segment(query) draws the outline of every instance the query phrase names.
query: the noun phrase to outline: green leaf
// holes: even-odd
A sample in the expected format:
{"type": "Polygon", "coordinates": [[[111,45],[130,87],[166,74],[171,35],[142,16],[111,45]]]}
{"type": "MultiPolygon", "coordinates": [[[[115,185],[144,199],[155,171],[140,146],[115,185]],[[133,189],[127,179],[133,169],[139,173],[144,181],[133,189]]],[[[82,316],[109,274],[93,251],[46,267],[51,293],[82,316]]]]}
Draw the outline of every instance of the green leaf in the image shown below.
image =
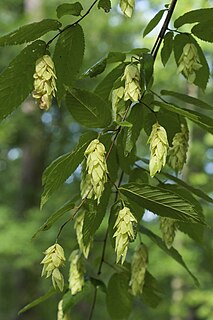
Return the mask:
{"type": "Polygon", "coordinates": [[[46,43],[42,41],[37,40],[25,48],[9,65],[0,75],[0,119],[4,119],[22,103],[27,97],[33,89],[33,83],[34,81],[33,76],[35,69],[35,64],[37,59],[44,55],[46,47],[46,43]]]}
{"type": "Polygon", "coordinates": [[[78,76],[80,68],[82,64],[84,53],[85,46],[84,37],[83,31],[80,25],[76,25],[68,28],[60,35],[56,44],[53,58],[55,65],[57,77],[57,97],[60,103],[66,91],[66,87],[72,87],[74,83],[78,76]]]}
{"type": "Polygon", "coordinates": [[[188,95],[172,91],[164,90],[162,90],[161,93],[162,95],[171,96],[176,98],[189,104],[193,105],[202,109],[213,110],[213,107],[205,102],[201,100],[188,95]]]}
{"type": "Polygon", "coordinates": [[[205,9],[192,10],[177,18],[174,23],[175,28],[179,28],[181,26],[185,24],[189,24],[197,22],[204,22],[207,20],[213,21],[212,20],[213,12],[213,8],[203,8],[205,9]]]}
{"type": "Polygon", "coordinates": [[[147,271],[146,270],[145,277],[145,281],[142,294],[142,297],[145,303],[146,304],[153,308],[157,307],[162,300],[162,299],[164,296],[163,292],[160,285],[156,279],[147,271]]]}
{"type": "Polygon", "coordinates": [[[173,36],[174,36],[173,32],[167,32],[165,36],[164,35],[163,46],[161,52],[161,59],[164,66],[165,66],[169,59],[171,55],[173,48],[173,36]]]}
{"type": "Polygon", "coordinates": [[[200,58],[200,62],[202,66],[199,70],[196,71],[196,78],[194,82],[194,84],[201,88],[201,89],[205,90],[206,86],[207,85],[210,73],[208,64],[202,50],[195,39],[189,34],[183,33],[185,34],[177,34],[174,39],[174,54],[177,65],[181,55],[183,51],[184,46],[188,43],[190,43],[194,44],[197,50],[199,58],[200,58]]]}
{"type": "Polygon", "coordinates": [[[199,286],[199,284],[198,280],[189,269],[185,263],[182,257],[177,250],[172,247],[173,248],[168,249],[164,242],[163,242],[161,238],[148,229],[143,226],[140,226],[140,229],[141,233],[146,235],[166,253],[171,257],[183,267],[185,268],[185,269],[193,279],[196,286],[199,286]]]}
{"type": "Polygon", "coordinates": [[[126,54],[122,52],[121,52],[111,51],[113,52],[109,52],[107,58],[107,63],[111,63],[122,62],[126,59],[126,54]]]}
{"type": "Polygon", "coordinates": [[[203,217],[197,212],[192,204],[176,194],[170,191],[166,190],[162,188],[152,186],[145,184],[138,184],[133,183],[124,185],[118,189],[126,196],[126,197],[140,205],[145,208],[161,216],[165,217],[169,217],[178,220],[187,222],[200,223],[204,224],[203,217]]]}
{"type": "Polygon", "coordinates": [[[42,181],[44,188],[43,193],[41,197],[41,209],[49,198],[67,179],[75,170],[79,164],[83,161],[84,157],[84,153],[87,147],[91,141],[97,137],[97,134],[93,132],[87,132],[82,135],[76,148],[71,152],[65,154],[61,156],[52,162],[45,170],[43,174],[42,181]]]}
{"type": "Polygon", "coordinates": [[[81,291],[74,295],[71,294],[70,289],[63,297],[63,312],[66,313],[75,306],[78,302],[82,300],[87,296],[91,295],[91,287],[92,289],[91,283],[90,281],[86,281],[84,286],[82,290],[83,291],[81,291]]]}
{"type": "Polygon", "coordinates": [[[167,177],[171,180],[176,182],[178,184],[191,192],[195,195],[211,203],[213,203],[213,199],[212,199],[206,194],[201,190],[192,186],[187,184],[187,183],[180,179],[163,171],[161,171],[161,175],[162,174],[167,177]]]}
{"type": "Polygon", "coordinates": [[[114,273],[110,279],[108,284],[106,300],[107,306],[108,311],[111,318],[112,319],[124,319],[128,318],[132,308],[132,297],[130,293],[129,292],[129,274],[125,272],[121,272],[123,273],[114,273]]]}
{"type": "Polygon", "coordinates": [[[139,104],[134,105],[127,119],[131,126],[125,129],[124,132],[124,142],[125,146],[124,153],[126,156],[131,152],[135,145],[140,134],[140,132],[143,127],[144,112],[144,108],[141,104],[137,103],[139,104]]]}
{"type": "Polygon", "coordinates": [[[186,109],[178,107],[173,104],[171,106],[171,104],[158,101],[155,101],[154,104],[172,112],[174,112],[178,114],[186,117],[204,129],[208,131],[213,134],[213,122],[211,118],[199,113],[199,112],[191,110],[190,111],[186,109]]]}
{"type": "Polygon", "coordinates": [[[65,3],[58,6],[56,10],[57,12],[57,17],[60,19],[62,16],[67,15],[80,16],[83,9],[83,8],[80,2],[76,2],[74,3],[65,3]]]}
{"type": "Polygon", "coordinates": [[[18,312],[19,315],[36,306],[39,305],[39,304],[44,302],[54,295],[58,294],[57,293],[57,291],[53,288],[51,289],[44,295],[38,298],[32,302],[28,304],[18,312]]]}
{"type": "Polygon", "coordinates": [[[100,128],[105,127],[109,125],[111,121],[111,114],[110,105],[100,97],[94,93],[85,90],[77,89],[73,89],[67,94],[66,99],[66,103],[69,111],[76,121],[77,121],[81,124],[87,127],[92,128],[100,128]]]}
{"type": "Polygon", "coordinates": [[[138,184],[143,183],[141,184],[145,183],[148,183],[149,179],[149,175],[148,172],[141,168],[134,168],[131,172],[129,176],[129,182],[133,182],[138,184]]]}
{"type": "Polygon", "coordinates": [[[101,58],[103,59],[100,59],[97,63],[92,66],[86,71],[83,73],[83,77],[85,77],[89,76],[91,78],[95,77],[103,72],[104,72],[105,69],[107,64],[107,59],[105,58],[101,58]]]}
{"type": "Polygon", "coordinates": [[[82,233],[83,233],[83,240],[85,245],[87,245],[93,237],[96,231],[97,231],[101,224],[106,213],[106,210],[111,192],[111,186],[112,185],[109,184],[105,185],[105,189],[101,198],[100,204],[97,207],[97,202],[92,200],[89,200],[85,203],[84,208],[86,211],[86,213],[84,217],[84,221],[82,233]]]}
{"type": "Polygon", "coordinates": [[[152,55],[148,53],[144,53],[143,55],[143,59],[141,61],[141,78],[144,83],[145,87],[145,89],[150,88],[150,84],[152,83],[153,79],[153,74],[154,68],[153,70],[154,64],[154,59],[152,55]]]}
{"type": "Polygon", "coordinates": [[[0,46],[12,45],[23,44],[21,43],[31,42],[39,38],[50,31],[54,30],[58,30],[61,26],[61,24],[59,21],[52,19],[44,19],[44,20],[26,25],[4,36],[0,37],[0,46]]]}
{"type": "Polygon", "coordinates": [[[96,87],[94,92],[98,95],[102,97],[102,99],[107,100],[109,99],[109,96],[112,89],[115,81],[123,74],[125,66],[126,65],[122,63],[111,71],[96,87]]]}
{"type": "Polygon", "coordinates": [[[212,18],[211,16],[211,20],[208,20],[202,23],[200,23],[194,26],[191,30],[192,33],[197,37],[202,40],[209,42],[213,42],[213,27],[212,18]]]}
{"type": "Polygon", "coordinates": [[[161,10],[150,20],[143,33],[143,37],[144,37],[152,31],[157,25],[160,21],[165,11],[165,9],[163,10],[161,10]]]}
{"type": "Polygon", "coordinates": [[[99,10],[101,7],[107,14],[111,9],[111,1],[109,0],[99,0],[98,5],[99,10]]]}
{"type": "MultiPolygon", "coordinates": [[[[125,134],[126,127],[125,130],[122,130],[119,135],[117,139],[117,153],[119,164],[121,168],[124,172],[128,174],[131,172],[131,168],[134,163],[136,159],[135,152],[136,147],[132,148],[131,152],[128,153],[125,151],[126,147],[126,132],[125,134]]],[[[128,146],[130,146],[129,144],[128,146]]]]}
{"type": "Polygon", "coordinates": [[[45,231],[51,228],[53,224],[57,221],[67,212],[74,208],[75,204],[76,203],[72,201],[74,200],[71,200],[66,203],[58,210],[51,215],[46,221],[37,231],[33,236],[32,238],[34,239],[41,231],[45,231]]]}

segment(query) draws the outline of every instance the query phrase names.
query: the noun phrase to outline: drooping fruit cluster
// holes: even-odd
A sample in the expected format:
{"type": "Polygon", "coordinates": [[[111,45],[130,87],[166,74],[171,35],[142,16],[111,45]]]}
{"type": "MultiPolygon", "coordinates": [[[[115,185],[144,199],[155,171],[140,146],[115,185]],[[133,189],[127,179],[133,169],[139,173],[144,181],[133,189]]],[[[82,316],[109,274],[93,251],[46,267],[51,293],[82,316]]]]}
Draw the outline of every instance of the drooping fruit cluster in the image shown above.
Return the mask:
{"type": "Polygon", "coordinates": [[[148,140],[147,143],[150,143],[150,152],[151,152],[149,165],[150,175],[153,178],[156,173],[161,171],[162,167],[164,167],[166,163],[167,152],[169,145],[168,143],[166,130],[158,123],[155,123],[152,127],[152,131],[148,140]]]}
{"type": "Polygon", "coordinates": [[[84,153],[86,158],[86,166],[85,170],[82,170],[82,174],[81,191],[82,198],[86,198],[90,199],[92,198],[97,199],[98,204],[102,194],[104,190],[104,186],[107,181],[107,175],[108,171],[105,156],[106,151],[104,146],[98,139],[94,139],[89,145],[84,153]]]}
{"type": "Polygon", "coordinates": [[[177,224],[176,220],[170,218],[164,217],[160,217],[160,227],[162,234],[163,241],[164,241],[168,249],[169,249],[172,247],[174,240],[177,228],[177,224]]]}
{"type": "Polygon", "coordinates": [[[141,96],[141,89],[139,81],[140,81],[140,73],[137,65],[132,63],[127,65],[124,71],[124,74],[121,80],[125,80],[124,95],[124,101],[131,100],[132,102],[136,102],[140,100],[141,96]]]}
{"type": "Polygon", "coordinates": [[[116,229],[115,233],[114,233],[113,237],[115,237],[115,249],[117,256],[116,263],[118,263],[121,258],[121,263],[123,264],[125,260],[128,248],[129,241],[133,240],[135,236],[134,237],[133,223],[137,223],[137,221],[133,215],[128,207],[125,207],[119,211],[118,214],[117,218],[115,222],[114,229],[116,229]]]}
{"type": "Polygon", "coordinates": [[[45,256],[43,260],[41,262],[42,265],[43,263],[42,276],[46,275],[46,279],[52,275],[52,281],[54,288],[59,288],[61,292],[62,290],[63,292],[64,283],[64,279],[59,269],[64,264],[65,260],[64,251],[62,247],[58,244],[56,243],[50,247],[44,252],[45,256]]]}
{"type": "Polygon", "coordinates": [[[134,8],[135,4],[135,0],[120,0],[120,7],[122,11],[127,17],[131,18],[134,8]]]}
{"type": "Polygon", "coordinates": [[[179,73],[183,72],[183,73],[190,83],[192,83],[195,81],[196,77],[196,71],[200,69],[202,66],[197,50],[197,49],[194,44],[190,43],[188,43],[184,46],[183,51],[183,52],[178,62],[179,63],[178,70],[179,73]]]}
{"type": "Polygon", "coordinates": [[[69,289],[71,290],[71,294],[74,295],[79,292],[83,290],[82,289],[84,285],[84,271],[85,273],[84,266],[82,256],[80,250],[75,250],[71,253],[70,257],[70,261],[69,280],[69,289]]]}
{"type": "Polygon", "coordinates": [[[87,259],[89,254],[90,248],[92,244],[92,240],[86,245],[84,244],[83,237],[83,227],[84,221],[85,211],[81,211],[79,215],[76,218],[75,222],[74,227],[76,231],[76,234],[78,243],[80,250],[83,254],[86,259],[87,259]]]}

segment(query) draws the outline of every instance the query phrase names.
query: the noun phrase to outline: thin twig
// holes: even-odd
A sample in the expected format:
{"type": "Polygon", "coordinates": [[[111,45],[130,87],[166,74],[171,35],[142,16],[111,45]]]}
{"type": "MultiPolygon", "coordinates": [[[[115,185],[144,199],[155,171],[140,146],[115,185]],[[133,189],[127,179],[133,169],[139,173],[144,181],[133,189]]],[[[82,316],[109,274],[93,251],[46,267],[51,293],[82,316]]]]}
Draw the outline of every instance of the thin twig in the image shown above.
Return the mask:
{"type": "Polygon", "coordinates": [[[88,320],[91,320],[92,319],[95,306],[96,302],[97,294],[97,286],[95,286],[93,300],[91,309],[90,313],[89,318],[88,320]]]}
{"type": "Polygon", "coordinates": [[[89,14],[91,10],[99,0],[95,0],[89,8],[84,15],[83,15],[73,23],[65,27],[61,30],[52,38],[47,42],[46,47],[47,47],[61,34],[66,30],[76,25],[81,21],[89,14]]]}
{"type": "Polygon", "coordinates": [[[176,5],[177,4],[177,0],[172,0],[172,1],[169,8],[168,12],[162,27],[157,38],[152,50],[151,53],[154,59],[155,60],[159,49],[165,34],[172,16],[173,13],[176,5]]]}

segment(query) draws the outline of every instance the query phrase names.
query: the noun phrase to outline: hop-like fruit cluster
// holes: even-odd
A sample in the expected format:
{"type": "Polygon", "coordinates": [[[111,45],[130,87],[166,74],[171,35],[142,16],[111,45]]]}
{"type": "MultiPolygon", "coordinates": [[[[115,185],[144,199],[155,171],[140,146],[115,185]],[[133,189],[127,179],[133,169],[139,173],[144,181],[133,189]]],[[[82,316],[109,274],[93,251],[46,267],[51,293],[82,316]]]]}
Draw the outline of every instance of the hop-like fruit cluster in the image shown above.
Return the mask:
{"type": "Polygon", "coordinates": [[[124,97],[124,88],[125,87],[121,86],[120,87],[113,90],[112,93],[112,112],[113,120],[117,121],[117,115],[121,113],[125,107],[125,103],[123,99],[124,97]]]}
{"type": "Polygon", "coordinates": [[[147,143],[150,143],[150,152],[151,152],[149,165],[150,175],[152,178],[158,172],[160,172],[163,166],[165,166],[166,162],[167,152],[169,146],[167,138],[167,134],[165,129],[157,123],[155,123],[152,127],[152,131],[147,143]]]}
{"type": "Polygon", "coordinates": [[[86,162],[86,171],[82,170],[82,174],[81,191],[82,198],[92,198],[97,199],[98,204],[102,194],[104,190],[104,186],[107,181],[107,173],[108,173],[106,161],[105,156],[106,151],[104,146],[97,138],[90,143],[85,152],[86,162]]]}
{"type": "Polygon", "coordinates": [[[135,0],[120,0],[120,7],[122,11],[127,17],[131,18],[135,5],[135,0]]]}
{"type": "Polygon", "coordinates": [[[194,82],[196,77],[196,73],[195,71],[199,70],[202,66],[201,62],[200,64],[200,59],[198,54],[197,49],[194,44],[190,43],[188,43],[184,46],[183,51],[183,52],[178,62],[179,64],[178,69],[178,73],[183,72],[183,73],[190,83],[192,83],[194,82]]]}
{"type": "Polygon", "coordinates": [[[67,315],[69,314],[64,314],[63,309],[63,300],[60,300],[58,304],[57,320],[68,320],[71,318],[67,315]]]}
{"type": "Polygon", "coordinates": [[[135,64],[128,64],[125,69],[124,72],[124,74],[121,80],[125,80],[124,97],[124,101],[130,100],[133,102],[137,102],[141,97],[141,89],[139,81],[140,81],[140,73],[137,65],[135,64]]]}
{"type": "Polygon", "coordinates": [[[121,263],[123,264],[125,260],[128,248],[129,241],[133,240],[135,236],[134,233],[133,227],[133,223],[137,223],[137,221],[133,215],[128,207],[125,207],[119,211],[115,224],[113,228],[117,230],[115,232],[113,236],[114,238],[115,236],[115,249],[117,256],[116,263],[118,263],[122,257],[121,263]]]}
{"type": "Polygon", "coordinates": [[[132,258],[131,269],[131,277],[129,285],[130,285],[132,295],[136,296],[142,294],[145,279],[145,275],[147,267],[148,261],[148,252],[146,246],[142,243],[135,251],[132,258]]]}
{"type": "Polygon", "coordinates": [[[56,80],[55,82],[56,76],[55,71],[54,64],[50,56],[48,55],[44,55],[43,57],[38,59],[36,62],[35,72],[33,76],[34,78],[34,89],[33,96],[38,102],[40,109],[48,110],[50,106],[52,101],[52,97],[55,96],[56,90],[56,80]]]}
{"type": "Polygon", "coordinates": [[[82,289],[84,285],[84,271],[85,273],[84,266],[82,256],[80,251],[78,250],[74,250],[71,254],[70,258],[70,262],[69,279],[69,287],[71,291],[71,294],[74,295],[79,292],[83,290],[82,289]]]}
{"type": "Polygon", "coordinates": [[[172,147],[169,149],[168,154],[168,164],[177,172],[182,170],[185,162],[186,162],[188,147],[189,134],[187,126],[186,127],[183,123],[181,126],[181,132],[176,133],[173,139],[172,143],[172,147]]]}
{"type": "Polygon", "coordinates": [[[162,234],[163,241],[164,241],[168,249],[169,249],[172,247],[174,240],[177,228],[177,224],[176,220],[170,218],[164,217],[160,217],[160,227],[162,234]]]}
{"type": "Polygon", "coordinates": [[[62,292],[63,290],[64,284],[64,280],[63,276],[60,271],[59,268],[64,265],[65,260],[64,251],[62,247],[58,244],[56,243],[50,247],[44,252],[45,256],[43,260],[42,259],[41,264],[43,264],[42,275],[40,276],[42,276],[46,275],[46,279],[52,275],[52,282],[55,289],[58,287],[62,292]]]}
{"type": "Polygon", "coordinates": [[[83,254],[86,259],[87,259],[89,254],[90,248],[92,244],[92,240],[86,245],[84,244],[83,237],[83,228],[85,213],[85,211],[82,211],[76,218],[75,222],[74,227],[76,231],[77,240],[79,245],[80,250],[83,254]]]}

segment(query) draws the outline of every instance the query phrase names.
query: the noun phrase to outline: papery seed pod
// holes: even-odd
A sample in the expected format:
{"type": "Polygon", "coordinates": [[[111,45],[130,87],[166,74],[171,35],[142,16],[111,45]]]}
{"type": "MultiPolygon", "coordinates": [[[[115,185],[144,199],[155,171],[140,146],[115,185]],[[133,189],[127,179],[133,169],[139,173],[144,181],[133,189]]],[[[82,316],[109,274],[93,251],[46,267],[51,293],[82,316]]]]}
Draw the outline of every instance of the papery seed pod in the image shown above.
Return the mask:
{"type": "Polygon", "coordinates": [[[140,100],[141,96],[140,78],[140,73],[137,65],[135,64],[128,64],[125,69],[123,77],[122,76],[121,80],[125,80],[124,97],[124,101],[131,100],[132,102],[136,102],[140,100]]]}
{"type": "Polygon", "coordinates": [[[55,96],[56,92],[56,81],[55,83],[56,76],[55,71],[54,64],[50,56],[48,55],[44,55],[43,57],[38,59],[36,62],[35,72],[33,76],[34,80],[34,90],[32,95],[38,102],[40,109],[48,110],[50,106],[52,101],[52,97],[55,96]]]}
{"type": "Polygon", "coordinates": [[[87,259],[89,254],[90,248],[92,244],[92,240],[86,245],[84,244],[83,237],[83,228],[85,213],[85,211],[81,211],[76,218],[75,221],[74,227],[76,231],[77,240],[79,245],[79,247],[85,258],[87,259]]]}
{"type": "Polygon", "coordinates": [[[117,256],[116,263],[118,263],[121,258],[121,263],[123,264],[125,260],[128,248],[128,246],[129,242],[133,240],[134,236],[133,223],[137,223],[137,221],[133,215],[128,207],[125,207],[119,211],[117,218],[114,225],[113,229],[117,229],[116,230],[113,236],[114,238],[115,236],[115,249],[117,256]]]}
{"type": "Polygon", "coordinates": [[[148,261],[148,252],[146,246],[142,243],[135,251],[132,258],[131,267],[131,276],[130,283],[129,283],[132,295],[136,296],[142,294],[145,279],[145,275],[147,267],[148,261]]]}
{"type": "Polygon", "coordinates": [[[82,169],[82,176],[81,191],[82,197],[91,198],[97,199],[98,204],[102,194],[104,190],[104,185],[107,181],[107,173],[108,173],[106,161],[105,156],[106,151],[104,146],[97,138],[90,143],[85,152],[86,162],[86,168],[84,173],[82,169]]]}
{"type": "Polygon", "coordinates": [[[79,250],[75,250],[71,253],[70,260],[69,281],[69,289],[71,290],[71,294],[74,295],[79,292],[82,291],[84,284],[84,275],[85,271],[82,256],[80,251],[79,250]]]}
{"type": "Polygon", "coordinates": [[[152,131],[148,140],[147,143],[150,143],[150,153],[151,151],[149,166],[150,172],[150,176],[153,177],[156,173],[161,171],[162,167],[164,167],[166,163],[167,152],[169,145],[168,143],[166,130],[158,123],[155,123],[152,127],[152,131]]]}
{"type": "Polygon", "coordinates": [[[160,227],[162,234],[163,241],[164,241],[168,249],[169,249],[172,247],[174,240],[177,228],[177,221],[173,219],[165,217],[160,217],[160,227]]]}
{"type": "Polygon", "coordinates": [[[187,126],[183,124],[181,124],[181,132],[176,133],[173,139],[172,143],[172,147],[169,149],[168,154],[168,164],[177,172],[182,170],[185,162],[186,162],[188,148],[189,134],[187,126]]]}
{"type": "Polygon", "coordinates": [[[135,0],[120,0],[120,7],[122,11],[127,17],[131,18],[135,5],[135,0]]]}
{"type": "Polygon", "coordinates": [[[183,52],[178,62],[179,63],[178,70],[179,73],[182,72],[188,80],[191,84],[192,83],[195,81],[196,77],[196,73],[195,71],[199,70],[202,66],[197,50],[197,49],[194,44],[190,43],[188,43],[184,46],[183,51],[183,52]]]}
{"type": "Polygon", "coordinates": [[[60,271],[59,268],[64,265],[65,260],[64,251],[62,247],[58,244],[56,243],[50,247],[44,252],[45,256],[43,260],[42,259],[41,264],[43,264],[42,274],[41,276],[47,275],[46,276],[47,279],[50,276],[52,276],[52,281],[54,288],[58,287],[62,292],[63,290],[64,284],[64,280],[63,276],[60,271]]]}
{"type": "Polygon", "coordinates": [[[124,96],[124,88],[125,87],[121,86],[112,91],[112,114],[113,120],[115,120],[116,121],[118,116],[121,112],[125,110],[125,101],[123,100],[124,96]]]}
{"type": "Polygon", "coordinates": [[[60,300],[58,304],[57,320],[70,320],[70,316],[69,318],[68,314],[64,314],[63,309],[63,300],[60,300]]]}

